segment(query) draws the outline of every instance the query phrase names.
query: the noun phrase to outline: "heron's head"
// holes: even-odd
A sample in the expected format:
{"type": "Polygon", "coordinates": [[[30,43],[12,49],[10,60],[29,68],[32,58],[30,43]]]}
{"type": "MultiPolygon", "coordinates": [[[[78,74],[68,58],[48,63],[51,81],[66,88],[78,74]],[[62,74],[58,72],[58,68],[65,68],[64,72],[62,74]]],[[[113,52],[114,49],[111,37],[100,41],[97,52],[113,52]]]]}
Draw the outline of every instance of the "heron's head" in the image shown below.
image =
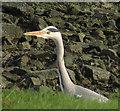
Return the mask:
{"type": "Polygon", "coordinates": [[[40,31],[27,32],[23,34],[29,36],[33,36],[40,37],[46,39],[53,39],[53,40],[58,38],[61,34],[56,27],[52,26],[49,26],[45,28],[40,31]]]}

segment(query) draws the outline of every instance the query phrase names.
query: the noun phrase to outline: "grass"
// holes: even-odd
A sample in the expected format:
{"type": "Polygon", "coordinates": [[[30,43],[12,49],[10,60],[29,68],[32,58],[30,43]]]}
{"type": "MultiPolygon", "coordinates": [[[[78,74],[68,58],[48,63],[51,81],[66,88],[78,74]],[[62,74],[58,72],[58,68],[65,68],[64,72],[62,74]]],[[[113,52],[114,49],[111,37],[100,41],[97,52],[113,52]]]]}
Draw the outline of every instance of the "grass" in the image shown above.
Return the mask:
{"type": "Polygon", "coordinates": [[[42,91],[41,90],[37,92],[32,89],[29,89],[25,91],[23,90],[16,91],[15,89],[12,89],[8,90],[3,90],[2,97],[3,101],[2,99],[3,109],[117,109],[118,107],[118,100],[114,98],[109,102],[105,103],[100,103],[96,101],[91,101],[80,99],[70,96],[63,94],[64,93],[56,94],[56,93],[52,91],[48,92],[50,93],[42,91]]]}

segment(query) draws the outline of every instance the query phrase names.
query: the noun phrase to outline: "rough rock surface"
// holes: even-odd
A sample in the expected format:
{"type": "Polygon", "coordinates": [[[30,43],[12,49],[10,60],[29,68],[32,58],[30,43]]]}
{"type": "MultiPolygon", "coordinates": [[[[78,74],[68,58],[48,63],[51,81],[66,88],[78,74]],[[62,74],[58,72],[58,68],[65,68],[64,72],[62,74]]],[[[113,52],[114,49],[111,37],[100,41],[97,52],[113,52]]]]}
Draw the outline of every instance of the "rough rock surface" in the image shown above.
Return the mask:
{"type": "Polygon", "coordinates": [[[51,40],[45,40],[40,38],[23,36],[23,32],[40,30],[48,26],[52,25],[57,27],[62,34],[65,50],[65,57],[66,67],[71,70],[71,77],[74,82],[90,89],[95,90],[100,93],[109,96],[115,93],[118,93],[117,90],[120,86],[120,23],[120,3],[109,3],[110,7],[104,6],[108,4],[98,3],[94,3],[90,2],[86,3],[60,3],[55,2],[51,3],[33,2],[24,2],[18,3],[12,2],[14,3],[2,3],[2,42],[3,46],[2,53],[3,60],[2,61],[2,72],[3,76],[2,77],[3,83],[1,87],[6,88],[10,88],[14,85],[16,85],[20,88],[26,88],[33,87],[37,88],[46,87],[52,87],[53,90],[60,89],[59,83],[58,74],[57,70],[51,70],[41,74],[37,74],[37,72],[46,71],[55,62],[56,58],[56,50],[55,43],[51,40]]]}

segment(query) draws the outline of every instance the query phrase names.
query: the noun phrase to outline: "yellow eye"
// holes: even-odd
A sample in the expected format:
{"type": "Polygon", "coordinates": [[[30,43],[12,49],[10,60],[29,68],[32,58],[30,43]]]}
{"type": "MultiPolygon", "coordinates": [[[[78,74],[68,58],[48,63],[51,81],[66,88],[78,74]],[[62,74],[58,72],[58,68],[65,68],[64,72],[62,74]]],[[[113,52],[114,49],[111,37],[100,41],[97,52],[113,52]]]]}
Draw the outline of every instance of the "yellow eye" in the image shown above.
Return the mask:
{"type": "Polygon", "coordinates": [[[50,31],[47,31],[47,34],[50,34],[50,31]]]}

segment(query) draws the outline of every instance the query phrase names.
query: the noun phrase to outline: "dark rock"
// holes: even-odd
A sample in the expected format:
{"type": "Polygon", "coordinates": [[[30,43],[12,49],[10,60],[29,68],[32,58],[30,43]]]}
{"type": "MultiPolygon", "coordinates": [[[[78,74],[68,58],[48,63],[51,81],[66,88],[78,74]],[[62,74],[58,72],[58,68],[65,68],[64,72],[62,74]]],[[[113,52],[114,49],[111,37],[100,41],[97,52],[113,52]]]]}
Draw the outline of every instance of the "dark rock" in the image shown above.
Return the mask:
{"type": "Polygon", "coordinates": [[[8,10],[10,14],[11,13],[15,15],[22,15],[20,14],[29,15],[33,15],[34,14],[34,10],[31,6],[24,2],[25,3],[20,2],[20,3],[15,2],[11,3],[13,2],[7,3],[4,2],[2,6],[3,6],[3,12],[8,12],[8,10]]]}
{"type": "Polygon", "coordinates": [[[104,30],[104,34],[107,35],[114,35],[118,34],[118,32],[114,30],[104,30]]]}
{"type": "Polygon", "coordinates": [[[14,74],[16,74],[22,76],[26,76],[29,72],[30,74],[30,71],[26,69],[17,67],[16,67],[12,70],[10,71],[14,74]]]}
{"type": "Polygon", "coordinates": [[[14,82],[18,80],[20,78],[18,76],[9,72],[5,71],[3,73],[3,77],[4,77],[8,80],[12,82],[14,82]]]}
{"type": "Polygon", "coordinates": [[[118,56],[116,52],[117,51],[115,51],[112,49],[103,49],[101,53],[101,55],[108,56],[113,59],[118,58],[118,56]]]}
{"type": "Polygon", "coordinates": [[[108,20],[107,14],[101,9],[99,8],[95,8],[94,13],[95,11],[94,17],[99,19],[102,20],[106,20],[104,21],[108,20]]]}
{"type": "Polygon", "coordinates": [[[92,35],[96,38],[103,39],[107,38],[106,37],[103,32],[102,30],[93,30],[93,34],[92,35]]]}
{"type": "Polygon", "coordinates": [[[98,67],[92,66],[90,66],[86,65],[86,67],[85,65],[83,69],[84,75],[84,76],[88,78],[89,79],[93,79],[99,81],[105,81],[105,82],[109,80],[110,74],[111,76],[110,72],[107,71],[98,67]]]}
{"type": "Polygon", "coordinates": [[[117,28],[116,25],[116,24],[115,20],[109,20],[107,21],[103,24],[106,28],[107,27],[113,29],[117,28]]]}

